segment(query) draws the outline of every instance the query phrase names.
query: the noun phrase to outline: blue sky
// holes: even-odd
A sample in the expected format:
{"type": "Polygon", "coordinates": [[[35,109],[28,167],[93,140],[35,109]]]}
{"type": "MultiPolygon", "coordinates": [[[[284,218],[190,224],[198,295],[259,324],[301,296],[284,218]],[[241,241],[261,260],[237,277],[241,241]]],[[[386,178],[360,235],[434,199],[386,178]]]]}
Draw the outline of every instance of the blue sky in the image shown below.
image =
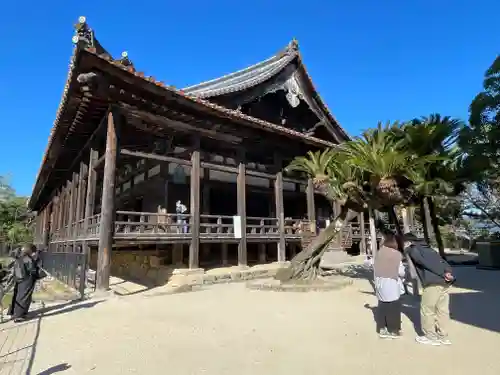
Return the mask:
{"type": "Polygon", "coordinates": [[[181,87],[237,70],[274,54],[294,37],[298,39],[305,63],[319,91],[331,110],[346,130],[353,136],[383,120],[403,120],[435,112],[466,119],[468,104],[481,88],[483,74],[499,51],[500,39],[494,15],[500,13],[500,2],[493,0],[474,2],[468,0],[360,1],[320,0],[256,0],[239,2],[226,0],[200,1],[143,0],[137,3],[111,0],[61,1],[52,0],[41,2],[31,0],[26,2],[6,1],[0,13],[0,30],[2,49],[0,60],[0,104],[2,136],[0,151],[0,174],[10,174],[12,183],[18,193],[29,195],[44,152],[66,78],[72,47],[73,26],[79,15],[85,15],[100,42],[116,56],[126,49],[138,70],[170,84],[181,87]]]}

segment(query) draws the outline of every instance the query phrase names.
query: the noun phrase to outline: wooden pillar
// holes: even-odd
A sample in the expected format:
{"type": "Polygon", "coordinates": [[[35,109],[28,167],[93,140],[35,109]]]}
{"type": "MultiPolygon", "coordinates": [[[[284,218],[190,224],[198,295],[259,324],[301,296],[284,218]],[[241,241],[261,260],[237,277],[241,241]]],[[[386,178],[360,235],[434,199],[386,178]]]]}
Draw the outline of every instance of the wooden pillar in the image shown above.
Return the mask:
{"type": "Polygon", "coordinates": [[[370,235],[370,240],[372,257],[376,255],[378,249],[377,238],[375,223],[375,214],[373,209],[369,209],[369,215],[370,235]]]}
{"type": "Polygon", "coordinates": [[[66,189],[67,188],[63,187],[60,194],[59,199],[58,219],[57,220],[57,227],[61,235],[61,233],[63,227],[64,209],[65,201],[66,189]]]}
{"type": "Polygon", "coordinates": [[[69,201],[68,227],[68,230],[67,235],[70,240],[74,237],[74,233],[72,225],[75,222],[76,204],[77,186],[79,177],[77,173],[73,173],[71,184],[70,194],[69,201]]]}
{"type": "Polygon", "coordinates": [[[237,213],[240,218],[241,222],[241,237],[239,241],[238,248],[238,266],[247,266],[247,240],[246,217],[246,166],[243,158],[240,158],[238,167],[237,184],[237,213]]]}
{"type": "Polygon", "coordinates": [[[191,159],[192,169],[191,167],[190,184],[190,225],[191,241],[189,249],[189,268],[199,268],[199,250],[200,244],[199,240],[200,230],[200,178],[201,172],[200,153],[199,149],[192,152],[191,159]]]}
{"type": "MultiPolygon", "coordinates": [[[[208,178],[209,169],[204,169],[203,175],[202,190],[201,204],[202,208],[201,212],[206,215],[210,215],[210,187],[209,183],[208,178]]],[[[211,244],[209,243],[204,244],[202,253],[205,260],[210,258],[211,253],[211,244]]]]}
{"type": "Polygon", "coordinates": [[[364,211],[360,213],[360,218],[359,222],[360,226],[360,232],[361,240],[360,249],[361,253],[366,254],[367,254],[367,246],[366,239],[365,226],[365,222],[364,211]]]}
{"type": "Polygon", "coordinates": [[[402,214],[403,224],[403,233],[408,233],[411,231],[410,226],[409,209],[408,209],[405,207],[404,206],[401,210],[402,214]]]}
{"type": "Polygon", "coordinates": [[[258,246],[258,251],[259,263],[266,263],[267,261],[267,253],[266,244],[264,243],[259,243],[258,246]]]}
{"type": "Polygon", "coordinates": [[[50,236],[51,216],[53,204],[53,202],[50,202],[47,206],[44,211],[43,229],[42,236],[42,246],[45,251],[48,247],[50,238],[50,236]]]}
{"type": "Polygon", "coordinates": [[[64,239],[66,236],[66,228],[65,230],[67,223],[68,201],[68,197],[70,192],[70,182],[68,181],[67,180],[65,188],[64,186],[64,192],[62,205],[61,216],[61,234],[64,235],[64,239]]]}
{"type": "Polygon", "coordinates": [[[410,230],[411,232],[415,231],[415,208],[413,207],[406,207],[407,211],[409,223],[410,230]]]}
{"type": "Polygon", "coordinates": [[[307,204],[307,217],[308,219],[311,223],[311,231],[316,234],[316,214],[315,201],[313,180],[308,178],[307,184],[306,190],[307,204]]]}
{"type": "MultiPolygon", "coordinates": [[[[171,165],[167,162],[165,162],[160,164],[160,175],[163,182],[163,208],[165,208],[167,213],[168,213],[169,191],[169,183],[170,185],[169,178],[170,178],[169,171],[169,165],[171,165]]],[[[149,160],[145,160],[146,167],[145,177],[145,181],[149,178],[146,174],[146,173],[149,174],[149,170],[150,166],[148,165],[149,160]]]]}
{"type": "Polygon", "coordinates": [[[99,236],[97,278],[96,289],[101,290],[109,290],[109,284],[111,255],[114,231],[115,207],[115,183],[118,145],[116,116],[116,112],[111,111],[108,113],[107,124],[106,147],[104,158],[104,169],[103,184],[101,206],[101,216],[99,236]]]}
{"type": "MultiPolygon", "coordinates": [[[[85,197],[84,211],[83,216],[85,220],[84,223],[84,238],[89,237],[89,231],[90,217],[94,215],[95,196],[96,184],[97,180],[96,172],[94,168],[98,159],[98,153],[95,149],[90,149],[89,161],[88,168],[85,197]]],[[[82,246],[82,250],[85,255],[85,262],[84,267],[86,268],[90,267],[90,256],[91,258],[90,248],[85,240],[82,246]]]]}
{"type": "Polygon", "coordinates": [[[281,171],[276,174],[275,183],[275,194],[276,216],[278,224],[278,228],[279,240],[277,249],[278,251],[277,258],[278,262],[286,262],[286,251],[285,232],[284,228],[285,224],[284,212],[283,193],[283,177],[281,171]]]}
{"type": "Polygon", "coordinates": [[[222,254],[222,264],[223,266],[227,266],[229,262],[228,259],[228,245],[227,243],[223,243],[221,244],[222,254]]]}
{"type": "Polygon", "coordinates": [[[86,195],[85,202],[84,216],[86,220],[85,222],[85,226],[88,230],[89,218],[94,215],[95,195],[97,179],[96,178],[96,172],[94,168],[99,157],[97,151],[93,149],[90,149],[89,164],[88,168],[87,183],[86,195]]]}
{"type": "Polygon", "coordinates": [[[78,187],[77,199],[76,208],[76,220],[77,222],[84,218],[85,200],[85,179],[87,172],[87,166],[83,163],[84,162],[80,163],[80,167],[78,187]]]}

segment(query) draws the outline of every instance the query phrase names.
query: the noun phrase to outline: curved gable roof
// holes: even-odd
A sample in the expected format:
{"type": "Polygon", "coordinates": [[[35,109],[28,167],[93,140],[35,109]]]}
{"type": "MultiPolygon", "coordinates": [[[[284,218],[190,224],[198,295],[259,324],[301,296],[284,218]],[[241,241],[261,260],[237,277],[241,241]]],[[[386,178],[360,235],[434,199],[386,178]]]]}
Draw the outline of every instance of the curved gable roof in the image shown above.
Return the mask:
{"type": "Polygon", "coordinates": [[[350,139],[349,136],[329,110],[317,91],[307,70],[303,63],[301,54],[298,46],[298,42],[294,39],[282,50],[277,54],[265,60],[241,70],[217,78],[184,88],[183,91],[187,94],[206,99],[214,98],[220,96],[245,90],[258,85],[277,75],[292,63],[296,63],[299,71],[309,89],[313,100],[306,100],[314,106],[318,106],[323,115],[321,118],[324,126],[334,135],[338,142],[340,142],[350,139]]]}

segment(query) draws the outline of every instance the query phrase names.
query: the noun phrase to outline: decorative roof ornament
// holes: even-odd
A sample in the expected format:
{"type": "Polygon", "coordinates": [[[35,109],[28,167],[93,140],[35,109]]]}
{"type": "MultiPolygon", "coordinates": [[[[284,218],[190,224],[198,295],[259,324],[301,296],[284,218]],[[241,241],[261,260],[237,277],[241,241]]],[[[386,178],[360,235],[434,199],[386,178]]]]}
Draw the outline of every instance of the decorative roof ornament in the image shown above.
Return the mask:
{"type": "Polygon", "coordinates": [[[121,59],[118,60],[119,63],[124,66],[129,67],[133,67],[133,63],[132,62],[128,57],[128,53],[127,51],[123,51],[121,54],[121,59]]]}
{"type": "Polygon", "coordinates": [[[286,49],[287,49],[287,52],[295,52],[299,50],[299,43],[297,39],[295,38],[293,38],[288,45],[286,49]]]}
{"type": "Polygon", "coordinates": [[[75,34],[72,39],[73,43],[80,48],[87,48],[94,47],[94,42],[95,42],[93,30],[89,28],[86,22],[86,17],[81,15],[78,19],[78,23],[74,25],[75,30],[75,34]]]}

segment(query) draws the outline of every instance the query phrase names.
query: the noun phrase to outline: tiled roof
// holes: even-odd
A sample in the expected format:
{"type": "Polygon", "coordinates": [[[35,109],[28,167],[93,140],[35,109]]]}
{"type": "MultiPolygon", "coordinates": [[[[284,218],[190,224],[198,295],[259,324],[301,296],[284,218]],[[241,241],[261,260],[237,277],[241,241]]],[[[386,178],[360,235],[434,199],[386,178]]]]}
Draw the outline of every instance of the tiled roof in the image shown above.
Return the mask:
{"type": "Polygon", "coordinates": [[[244,90],[255,86],[275,76],[296,59],[297,65],[304,75],[314,94],[318,103],[326,115],[331,124],[339,130],[345,140],[349,139],[349,136],[336,119],[326,105],[318,93],[310,76],[303,62],[301,54],[298,47],[298,43],[294,38],[282,51],[268,59],[238,71],[225,75],[221,77],[184,88],[183,91],[201,98],[209,99],[214,97],[244,90]]]}
{"type": "Polygon", "coordinates": [[[292,42],[284,51],[268,59],[246,68],[230,74],[192,86],[184,88],[183,91],[189,94],[202,98],[208,98],[239,91],[255,86],[267,80],[280,72],[299,55],[296,47],[296,43],[292,42]]]}

